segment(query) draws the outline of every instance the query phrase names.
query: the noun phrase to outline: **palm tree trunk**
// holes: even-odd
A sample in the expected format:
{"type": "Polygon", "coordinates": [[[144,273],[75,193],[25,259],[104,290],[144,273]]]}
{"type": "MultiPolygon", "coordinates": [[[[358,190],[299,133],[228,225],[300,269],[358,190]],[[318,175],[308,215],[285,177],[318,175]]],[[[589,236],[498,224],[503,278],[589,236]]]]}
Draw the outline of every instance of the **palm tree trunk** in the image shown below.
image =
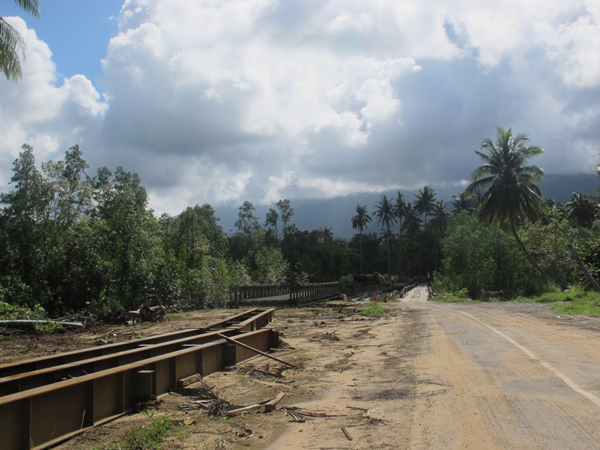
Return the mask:
{"type": "Polygon", "coordinates": [[[359,235],[360,249],[360,275],[362,275],[363,271],[363,250],[362,246],[363,242],[362,235],[362,231],[359,235]]]}
{"type": "Polygon", "coordinates": [[[542,269],[529,253],[517,234],[513,219],[510,222],[513,235],[519,246],[522,251],[525,255],[529,261],[536,269],[547,281],[552,282],[552,280],[542,269]]]}
{"type": "Polygon", "coordinates": [[[388,276],[391,280],[391,233],[389,229],[389,227],[387,231],[388,251],[388,276]]]}
{"type": "Polygon", "coordinates": [[[401,274],[401,251],[402,245],[401,241],[402,233],[401,231],[402,227],[402,223],[400,219],[399,233],[398,237],[399,235],[398,250],[399,254],[398,263],[399,261],[398,268],[398,274],[399,280],[400,282],[401,274]]]}

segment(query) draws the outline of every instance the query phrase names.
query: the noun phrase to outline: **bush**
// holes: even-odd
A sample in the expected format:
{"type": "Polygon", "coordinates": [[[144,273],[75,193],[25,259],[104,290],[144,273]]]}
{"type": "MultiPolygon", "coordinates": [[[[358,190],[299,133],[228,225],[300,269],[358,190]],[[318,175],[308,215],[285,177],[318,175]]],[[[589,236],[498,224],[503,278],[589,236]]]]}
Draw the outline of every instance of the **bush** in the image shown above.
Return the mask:
{"type": "Polygon", "coordinates": [[[484,291],[504,291],[508,298],[520,294],[531,295],[541,291],[544,286],[544,282],[519,249],[513,237],[502,229],[497,227],[492,228],[480,226],[475,217],[463,213],[453,217],[450,221],[446,237],[441,242],[443,257],[441,273],[436,274],[433,291],[465,294],[474,299],[481,297],[484,291]]]}
{"type": "Polygon", "coordinates": [[[380,318],[385,316],[385,309],[381,305],[381,304],[377,302],[372,301],[368,303],[368,307],[357,312],[357,314],[362,315],[369,317],[376,317],[380,318]]]}

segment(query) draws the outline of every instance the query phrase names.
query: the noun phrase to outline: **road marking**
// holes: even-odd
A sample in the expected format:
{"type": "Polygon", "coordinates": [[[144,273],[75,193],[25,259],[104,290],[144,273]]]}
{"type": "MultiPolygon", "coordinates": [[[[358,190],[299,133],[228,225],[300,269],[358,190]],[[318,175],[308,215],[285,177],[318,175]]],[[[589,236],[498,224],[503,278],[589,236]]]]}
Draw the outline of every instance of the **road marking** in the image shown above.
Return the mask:
{"type": "Polygon", "coordinates": [[[478,321],[479,321],[481,320],[465,312],[461,311],[459,311],[463,314],[478,321]]]}
{"type": "MultiPolygon", "coordinates": [[[[589,392],[579,387],[578,385],[547,362],[543,361],[526,348],[508,336],[496,329],[486,324],[483,324],[487,327],[517,347],[531,358],[540,362],[542,366],[543,366],[552,372],[567,384],[571,389],[587,398],[600,407],[600,398],[589,392]]],[[[479,319],[460,310],[460,312],[476,320],[480,321],[479,319]]]]}

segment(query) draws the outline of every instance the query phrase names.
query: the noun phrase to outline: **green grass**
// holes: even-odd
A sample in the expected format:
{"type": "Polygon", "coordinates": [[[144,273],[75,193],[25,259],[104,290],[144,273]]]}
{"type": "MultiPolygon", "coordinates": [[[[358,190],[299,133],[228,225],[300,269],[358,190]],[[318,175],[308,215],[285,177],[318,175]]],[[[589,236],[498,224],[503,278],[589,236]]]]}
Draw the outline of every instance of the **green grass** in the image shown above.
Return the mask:
{"type": "Polygon", "coordinates": [[[436,296],[431,298],[430,301],[441,302],[474,302],[474,300],[462,295],[453,293],[441,292],[436,295],[436,296]]]}
{"type": "Polygon", "coordinates": [[[539,296],[531,297],[519,297],[513,300],[515,302],[521,302],[554,303],[551,307],[552,311],[558,314],[563,314],[591,316],[600,316],[600,294],[594,292],[586,291],[578,287],[571,287],[563,292],[557,289],[551,292],[545,293],[539,296]]]}
{"type": "MultiPolygon", "coordinates": [[[[94,450],[159,450],[163,448],[162,442],[174,435],[174,433],[179,427],[173,424],[169,417],[153,418],[151,413],[145,413],[152,418],[150,426],[141,425],[132,427],[130,431],[122,438],[117,443],[109,444],[99,449],[95,448],[94,450]]],[[[179,436],[180,440],[183,437],[179,436]]]]}
{"type": "MultiPolygon", "coordinates": [[[[509,301],[519,303],[553,303],[551,310],[557,314],[563,314],[591,316],[596,316],[600,317],[600,294],[594,292],[586,291],[579,287],[572,287],[564,291],[557,288],[549,292],[544,293],[538,296],[526,297],[519,296],[509,301]]],[[[446,293],[442,292],[430,300],[438,302],[475,302],[477,301],[452,293],[446,293]]],[[[501,298],[488,300],[491,302],[502,302],[507,301],[501,298]]]]}
{"type": "Polygon", "coordinates": [[[362,315],[369,317],[385,317],[385,309],[381,305],[381,304],[377,302],[372,301],[368,303],[368,307],[357,312],[357,314],[362,315]]]}
{"type": "Polygon", "coordinates": [[[563,314],[591,316],[600,316],[600,307],[598,301],[578,300],[572,301],[574,302],[556,304],[551,307],[553,311],[558,314],[563,314]]]}
{"type": "Polygon", "coordinates": [[[177,313],[167,313],[167,316],[172,317],[179,317],[183,315],[184,314],[179,312],[177,313]]]}

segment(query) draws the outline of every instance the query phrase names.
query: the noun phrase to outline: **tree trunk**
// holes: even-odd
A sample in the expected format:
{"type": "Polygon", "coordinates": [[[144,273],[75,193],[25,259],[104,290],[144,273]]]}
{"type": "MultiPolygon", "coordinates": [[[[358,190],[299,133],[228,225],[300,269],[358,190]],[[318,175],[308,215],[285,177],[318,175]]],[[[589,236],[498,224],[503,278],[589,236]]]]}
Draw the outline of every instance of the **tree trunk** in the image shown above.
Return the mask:
{"type": "Polygon", "coordinates": [[[363,271],[363,246],[362,231],[359,235],[360,249],[360,275],[362,275],[363,271]]]}
{"type": "Polygon", "coordinates": [[[388,234],[387,238],[388,244],[388,276],[390,279],[391,281],[391,233],[389,229],[387,234],[388,234]]]}
{"type": "Polygon", "coordinates": [[[399,255],[398,262],[399,260],[398,268],[398,272],[399,282],[401,278],[401,253],[402,245],[401,241],[402,235],[402,218],[398,221],[400,222],[399,231],[399,238],[398,247],[399,255]]]}
{"type": "Polygon", "coordinates": [[[592,286],[596,291],[600,293],[600,287],[596,281],[585,266],[575,250],[571,244],[569,244],[568,247],[573,257],[580,267],[588,279],[592,286]]]}
{"type": "Polygon", "coordinates": [[[520,248],[523,252],[529,261],[534,267],[547,281],[552,282],[551,278],[547,275],[539,265],[533,258],[529,253],[520,239],[516,231],[513,219],[510,222],[513,235],[517,242],[520,248]]]}

